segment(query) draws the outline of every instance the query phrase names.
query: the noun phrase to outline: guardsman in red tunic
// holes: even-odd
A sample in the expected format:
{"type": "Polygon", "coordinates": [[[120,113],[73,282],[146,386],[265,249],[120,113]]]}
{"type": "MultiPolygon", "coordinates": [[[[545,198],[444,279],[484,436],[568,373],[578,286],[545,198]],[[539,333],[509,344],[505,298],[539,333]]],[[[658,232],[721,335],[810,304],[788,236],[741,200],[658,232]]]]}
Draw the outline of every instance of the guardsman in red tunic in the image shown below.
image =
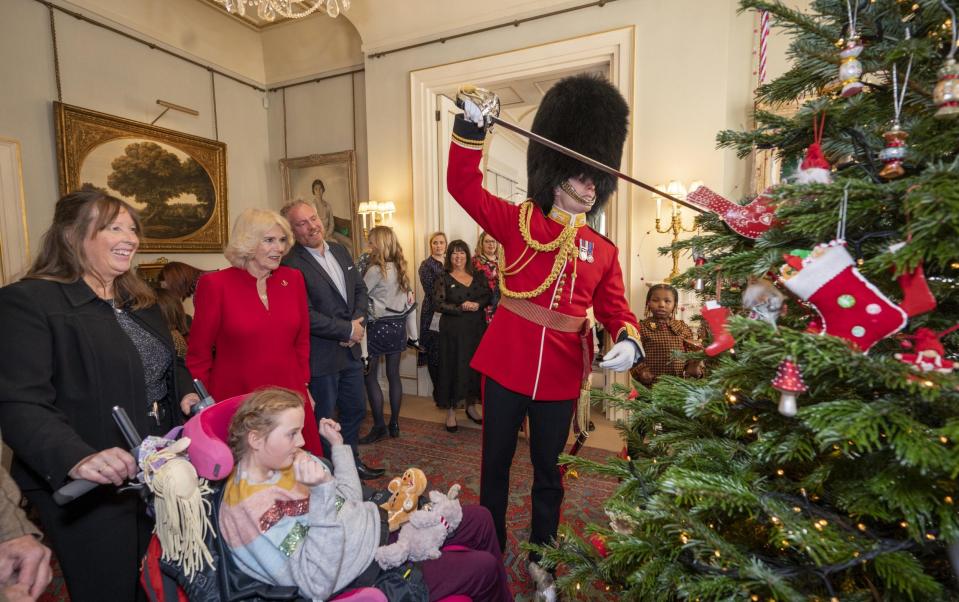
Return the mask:
{"type": "MultiPolygon", "coordinates": [[[[490,116],[498,111],[498,98],[483,89],[464,88],[458,97],[465,113],[455,119],[446,186],[463,209],[501,244],[499,262],[501,302],[470,365],[484,375],[484,422],[480,502],[491,511],[502,550],[506,543],[505,521],[510,469],[522,420],[529,416],[531,458],[533,465],[531,543],[547,544],[556,536],[564,490],[557,460],[566,443],[572,417],[581,394],[589,395],[586,378],[591,370],[593,350],[587,310],[592,306],[595,317],[617,340],[601,366],[625,372],[643,357],[637,322],[628,305],[616,245],[587,225],[587,214],[599,211],[616,187],[615,177],[531,141],[527,157],[529,200],[517,206],[484,191],[479,167],[490,116]]],[[[562,79],[546,94],[534,120],[532,131],[610,166],[619,167],[627,129],[628,104],[607,80],[586,75],[562,79]]],[[[537,565],[530,566],[542,595],[551,585],[548,575],[537,565]]],[[[579,410],[588,412],[588,403],[581,403],[579,410]]]]}

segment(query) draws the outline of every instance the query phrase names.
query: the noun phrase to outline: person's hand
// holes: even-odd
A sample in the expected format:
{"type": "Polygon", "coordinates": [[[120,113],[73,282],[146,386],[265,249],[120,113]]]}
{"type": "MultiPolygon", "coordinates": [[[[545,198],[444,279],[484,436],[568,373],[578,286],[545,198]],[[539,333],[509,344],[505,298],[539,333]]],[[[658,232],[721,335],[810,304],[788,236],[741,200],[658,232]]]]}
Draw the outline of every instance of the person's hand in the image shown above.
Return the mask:
{"type": "Polygon", "coordinates": [[[338,344],[342,347],[349,348],[355,345],[357,343],[351,340],[347,340],[349,341],[342,341],[338,344]]]}
{"type": "Polygon", "coordinates": [[[306,452],[300,452],[295,458],[293,464],[294,478],[300,483],[308,487],[312,487],[329,481],[332,476],[323,463],[306,452]]]}
{"type": "Polygon", "coordinates": [[[343,438],[341,432],[341,428],[340,424],[333,420],[328,418],[321,418],[318,425],[319,434],[332,446],[343,444],[343,438]]]}
{"type": "Polygon", "coordinates": [[[41,595],[52,579],[52,574],[50,565],[51,551],[33,536],[29,534],[0,543],[0,582],[7,585],[1,592],[10,600],[34,600],[41,595]]]}
{"type": "Polygon", "coordinates": [[[686,376],[693,378],[702,378],[704,374],[703,367],[703,363],[700,361],[693,361],[688,364],[685,371],[686,376]]]}
{"type": "Polygon", "coordinates": [[[461,305],[461,309],[464,311],[468,311],[470,312],[477,311],[479,307],[479,303],[468,301],[464,301],[461,305]]]}
{"type": "Polygon", "coordinates": [[[88,456],[83,459],[69,471],[68,476],[73,479],[85,479],[101,484],[113,484],[120,487],[126,479],[134,477],[137,471],[136,461],[128,451],[115,447],[88,456]]]}
{"type": "Polygon", "coordinates": [[[0,599],[10,602],[32,602],[37,598],[30,595],[29,588],[26,586],[15,582],[14,584],[0,588],[0,599]]]}
{"type": "Polygon", "coordinates": [[[640,364],[635,372],[636,378],[644,385],[651,386],[655,379],[655,377],[648,365],[644,364],[640,364]]]}
{"type": "Polygon", "coordinates": [[[464,117],[469,121],[484,129],[488,128],[492,122],[492,117],[498,117],[500,112],[500,102],[497,96],[490,91],[483,88],[468,85],[460,88],[457,95],[457,103],[464,111],[464,117]]]}
{"type": "Polygon", "coordinates": [[[621,372],[628,370],[636,362],[638,353],[635,345],[630,341],[624,340],[615,344],[605,356],[603,361],[599,364],[603,368],[610,369],[614,371],[621,372]]]}
{"type": "Polygon", "coordinates": [[[352,328],[350,340],[353,342],[359,342],[363,337],[365,332],[365,328],[363,325],[365,318],[361,317],[352,321],[352,328]]]}
{"type": "Polygon", "coordinates": [[[193,406],[200,402],[200,398],[198,394],[194,393],[189,393],[181,399],[180,406],[182,413],[189,416],[192,410],[193,406]]]}

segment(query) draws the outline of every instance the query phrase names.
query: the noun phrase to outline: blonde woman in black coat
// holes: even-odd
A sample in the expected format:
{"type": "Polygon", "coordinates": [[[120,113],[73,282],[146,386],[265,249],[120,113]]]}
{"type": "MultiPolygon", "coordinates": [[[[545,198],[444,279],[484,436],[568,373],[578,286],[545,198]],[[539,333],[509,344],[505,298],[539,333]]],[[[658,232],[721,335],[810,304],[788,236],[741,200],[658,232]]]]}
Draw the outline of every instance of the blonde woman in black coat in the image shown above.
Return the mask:
{"type": "Polygon", "coordinates": [[[39,513],[41,522],[62,568],[72,601],[135,600],[138,592],[138,566],[151,534],[152,524],[136,492],[119,493],[116,487],[136,474],[136,464],[110,414],[113,406],[123,407],[142,436],[164,434],[182,421],[179,404],[189,397],[189,375],[176,358],[173,342],[150,288],[130,270],[140,237],[140,220],[131,206],[96,189],[86,188],[63,197],[56,205],[53,224],[44,236],[39,255],[25,278],[0,290],[0,417],[5,441],[15,452],[12,476],[39,513]],[[71,479],[86,479],[103,485],[61,508],[53,501],[52,493],[71,479]]]}

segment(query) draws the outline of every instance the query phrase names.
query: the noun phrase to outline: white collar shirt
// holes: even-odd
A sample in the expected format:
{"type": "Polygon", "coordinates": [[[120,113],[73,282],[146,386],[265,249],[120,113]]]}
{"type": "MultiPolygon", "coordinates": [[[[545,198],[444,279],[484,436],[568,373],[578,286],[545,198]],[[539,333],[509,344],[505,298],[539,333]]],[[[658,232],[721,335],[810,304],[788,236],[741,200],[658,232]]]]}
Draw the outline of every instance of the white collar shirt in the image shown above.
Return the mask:
{"type": "Polygon", "coordinates": [[[330,245],[325,240],[322,247],[317,249],[306,247],[309,252],[320,266],[330,277],[338,291],[345,301],[347,300],[345,276],[342,268],[336,258],[331,251],[330,245]]]}

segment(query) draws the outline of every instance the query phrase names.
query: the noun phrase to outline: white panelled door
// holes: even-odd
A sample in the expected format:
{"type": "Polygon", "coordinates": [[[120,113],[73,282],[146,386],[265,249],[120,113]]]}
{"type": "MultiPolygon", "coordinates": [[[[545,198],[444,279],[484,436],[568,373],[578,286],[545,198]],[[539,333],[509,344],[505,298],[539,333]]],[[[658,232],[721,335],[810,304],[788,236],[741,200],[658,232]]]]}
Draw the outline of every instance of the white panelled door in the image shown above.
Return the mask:
{"type": "Polygon", "coordinates": [[[441,201],[439,214],[440,224],[440,229],[446,233],[448,241],[462,239],[468,244],[472,252],[480,231],[478,225],[459,205],[448,192],[446,184],[448,153],[455,115],[461,112],[452,100],[444,95],[440,95],[437,102],[439,118],[437,125],[438,146],[439,176],[437,184],[441,201]]]}

